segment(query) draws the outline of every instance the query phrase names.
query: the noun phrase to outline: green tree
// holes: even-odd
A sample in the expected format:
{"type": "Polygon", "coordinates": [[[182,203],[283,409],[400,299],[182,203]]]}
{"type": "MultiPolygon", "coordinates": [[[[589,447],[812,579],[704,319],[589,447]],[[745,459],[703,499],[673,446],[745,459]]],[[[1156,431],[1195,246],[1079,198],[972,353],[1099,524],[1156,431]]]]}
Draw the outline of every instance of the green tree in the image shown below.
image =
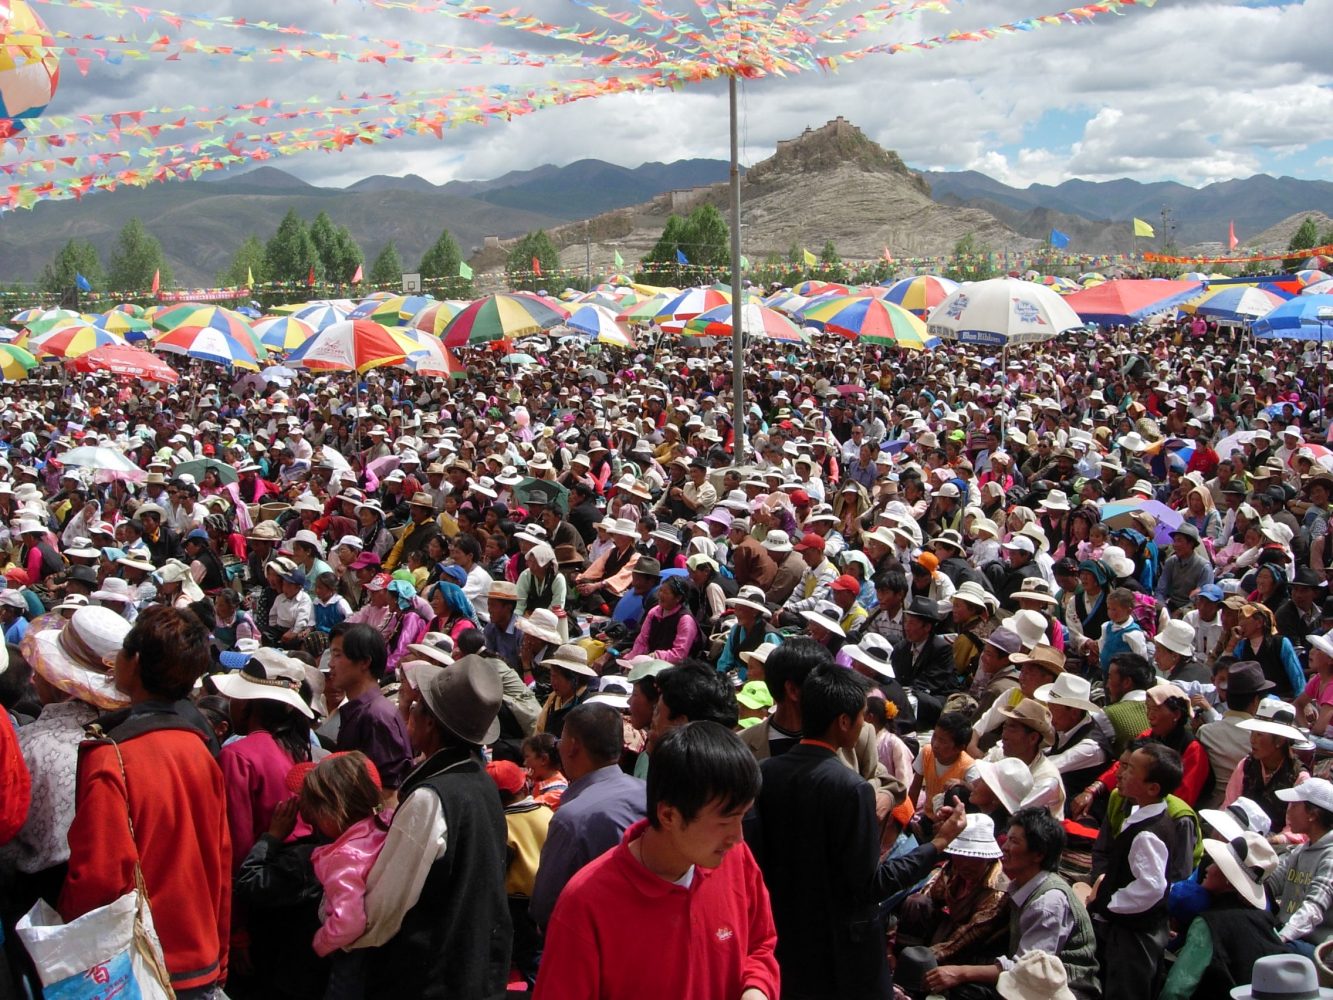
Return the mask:
{"type": "Polygon", "coordinates": [[[363,263],[364,258],[361,250],[345,226],[336,226],[325,211],[321,211],[309,228],[310,236],[319,259],[319,272],[328,280],[342,283],[350,281],[358,266],[363,263]]]}
{"type": "Polygon", "coordinates": [[[641,277],[659,283],[682,285],[698,284],[711,276],[724,277],[730,273],[730,231],[720,212],[711,203],[698,206],[688,217],[669,216],[661,236],[651,252],[643,259],[644,263],[653,265],[642,272],[641,277]],[[688,263],[681,264],[678,250],[688,263]]]}
{"type": "Polygon", "coordinates": [[[506,266],[506,280],[512,289],[535,290],[548,287],[553,279],[557,277],[561,265],[558,251],[547,233],[542,229],[527,234],[518,241],[508,255],[506,266]],[[542,274],[536,274],[533,265],[534,257],[538,263],[542,274]]]}
{"type": "MultiPolygon", "coordinates": [[[[1293,235],[1287,247],[1287,251],[1306,251],[1320,244],[1317,224],[1312,216],[1307,216],[1293,235]]],[[[1299,253],[1284,260],[1284,268],[1289,271],[1299,269],[1305,260],[1309,258],[1309,253],[1299,253]]]]}
{"type": "Polygon", "coordinates": [[[76,275],[83,275],[95,291],[105,288],[106,278],[97,251],[90,242],[72,238],[56,255],[54,259],[43,270],[39,283],[42,290],[50,293],[65,294],[76,288],[76,275]]]}
{"type": "Polygon", "coordinates": [[[711,204],[706,203],[696,207],[685,223],[685,233],[686,253],[692,263],[710,269],[729,270],[731,261],[730,250],[730,230],[719,210],[711,204]]]}
{"type": "Polygon", "coordinates": [[[1329,229],[1328,229],[1320,236],[1319,245],[1322,246],[1328,246],[1333,245],[1333,224],[1331,224],[1329,229]]]}
{"type": "Polygon", "coordinates": [[[367,279],[372,285],[381,286],[400,286],[402,281],[403,266],[394,242],[390,241],[381,251],[372,264],[367,279]]]}
{"type": "Polygon", "coordinates": [[[998,276],[1000,272],[991,259],[991,247],[977,241],[974,234],[969,232],[956,243],[950,260],[944,271],[944,276],[956,281],[972,281],[983,280],[998,276]]]}
{"type": "Polygon", "coordinates": [[[172,275],[159,241],[148,232],[138,218],[132,218],[121,230],[109,261],[107,285],[111,291],[133,293],[145,293],[151,288],[155,273],[159,275],[160,288],[168,287],[172,282],[172,275]]]}
{"type": "Polygon", "coordinates": [[[845,283],[848,279],[848,272],[831,239],[825,243],[819,255],[820,266],[819,277],[823,280],[831,282],[845,283]]]}
{"type": "Polygon", "coordinates": [[[268,281],[285,282],[305,286],[308,281],[310,270],[314,267],[316,282],[323,277],[323,265],[311,234],[305,223],[294,210],[289,210],[266,245],[264,255],[264,272],[268,281]]]}
{"type": "Polygon", "coordinates": [[[462,262],[461,249],[449,231],[445,229],[434,244],[426,252],[421,259],[418,269],[424,281],[437,281],[442,283],[436,287],[454,297],[467,297],[471,295],[472,281],[460,276],[460,266],[462,262]]]}
{"type": "Polygon", "coordinates": [[[686,219],[673,214],[668,217],[661,236],[650,252],[642,260],[643,268],[637,277],[642,280],[660,284],[682,284],[680,279],[686,270],[678,263],[677,250],[683,250],[688,260],[689,254],[681,248],[686,238],[686,219]]]}
{"type": "Polygon", "coordinates": [[[265,246],[256,235],[250,234],[237,250],[227,268],[218,274],[217,281],[220,287],[239,287],[247,284],[252,275],[256,284],[264,283],[268,280],[265,268],[265,246]]]}

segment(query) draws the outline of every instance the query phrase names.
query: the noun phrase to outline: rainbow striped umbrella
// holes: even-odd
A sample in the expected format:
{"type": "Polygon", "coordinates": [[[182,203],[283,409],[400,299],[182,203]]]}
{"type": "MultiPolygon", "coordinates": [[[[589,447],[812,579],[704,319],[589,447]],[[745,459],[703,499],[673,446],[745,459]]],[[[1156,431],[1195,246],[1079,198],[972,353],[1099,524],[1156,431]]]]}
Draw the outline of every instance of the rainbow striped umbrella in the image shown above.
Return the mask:
{"type": "MultiPolygon", "coordinates": [[[[774,310],[756,303],[744,303],[741,307],[741,330],[747,337],[767,339],[778,342],[808,344],[809,336],[801,331],[791,320],[774,310]]],[[[731,337],[734,330],[732,304],[727,303],[686,321],[682,333],[689,335],[713,337],[731,337]]]]}
{"type": "Polygon", "coordinates": [[[136,318],[143,318],[145,312],[145,308],[134,303],[127,302],[118,304],[107,311],[121,312],[136,318]]]}
{"type": "Polygon", "coordinates": [[[151,322],[122,311],[112,309],[95,318],[94,326],[116,334],[131,342],[151,339],[153,328],[151,322]]]}
{"type": "Polygon", "coordinates": [[[329,326],[347,319],[349,311],[331,303],[320,302],[299,307],[291,311],[292,316],[306,323],[318,332],[329,326]]]}
{"type": "Polygon", "coordinates": [[[74,311],[65,309],[52,309],[41,312],[25,321],[23,325],[32,336],[40,336],[48,333],[55,329],[63,326],[82,325],[90,323],[92,319],[74,311]]]}
{"type": "Polygon", "coordinates": [[[0,344],[0,377],[5,381],[16,381],[26,378],[29,371],[33,368],[38,366],[39,362],[30,352],[11,344],[0,344]]]}
{"type": "Polygon", "coordinates": [[[898,305],[924,318],[926,314],[958,287],[957,283],[949,279],[933,275],[919,275],[886,283],[885,300],[898,305]]]}
{"type": "Polygon", "coordinates": [[[270,350],[284,352],[295,350],[316,334],[316,330],[310,324],[293,316],[268,316],[254,325],[254,332],[264,346],[270,350]]]}
{"type": "Polygon", "coordinates": [[[235,311],[214,305],[187,304],[154,315],[152,322],[159,330],[169,331],[216,330],[239,342],[253,348],[248,352],[258,360],[267,360],[267,350],[261,342],[248,320],[235,311]]]}
{"type": "Polygon", "coordinates": [[[567,313],[553,308],[537,296],[502,293],[491,295],[473,302],[448,323],[441,335],[444,345],[451,347],[519,338],[553,328],[566,321],[567,313]]]}
{"type": "Polygon", "coordinates": [[[414,329],[439,337],[452,319],[467,307],[468,302],[452,300],[431,301],[433,302],[413,316],[407,325],[414,329]]]}
{"type": "Polygon", "coordinates": [[[798,283],[790,290],[800,295],[808,297],[814,297],[831,291],[841,295],[850,294],[850,289],[847,285],[812,279],[798,283]]]}
{"type": "Polygon", "coordinates": [[[428,332],[407,328],[386,328],[391,336],[403,346],[408,355],[402,365],[422,375],[439,375],[451,377],[463,377],[467,374],[465,368],[439,338],[428,332]]]}
{"type": "Polygon", "coordinates": [[[658,312],[673,298],[675,294],[659,293],[650,296],[638,302],[623,308],[616,316],[617,320],[623,322],[647,324],[653,322],[658,312]]]}
{"type": "Polygon", "coordinates": [[[28,349],[36,357],[74,358],[90,352],[99,347],[115,344],[124,346],[125,340],[117,334],[89,324],[58,327],[40,336],[30,335],[28,349]]]}
{"type": "Polygon", "coordinates": [[[1253,320],[1266,315],[1282,304],[1285,299],[1270,292],[1248,285],[1218,286],[1194,302],[1182,306],[1182,311],[1233,321],[1253,320]]]}
{"type": "Polygon", "coordinates": [[[388,327],[403,325],[418,313],[436,302],[431,296],[409,295],[393,295],[387,298],[380,299],[374,298],[364,301],[348,314],[349,319],[368,319],[388,327]]]}
{"type": "Polygon", "coordinates": [[[813,304],[801,313],[802,323],[852,339],[859,339],[864,343],[885,345],[912,350],[922,350],[939,346],[939,340],[929,335],[924,322],[912,312],[899,304],[883,299],[847,296],[813,304]]]}
{"type": "Polygon", "coordinates": [[[287,365],[322,371],[355,371],[362,373],[381,366],[403,364],[409,355],[424,348],[403,331],[391,330],[376,322],[364,319],[349,319],[322,329],[289,356],[287,365]]]}
{"type": "Polygon", "coordinates": [[[581,306],[572,313],[565,325],[597,342],[625,348],[635,348],[635,343],[631,334],[617,320],[615,313],[607,307],[589,303],[581,306]]]}
{"type": "Polygon", "coordinates": [[[154,349],[187,356],[196,359],[256,371],[260,369],[259,358],[253,337],[241,341],[227,331],[209,326],[181,326],[158,335],[153,344],[154,349]]]}
{"type": "Polygon", "coordinates": [[[680,293],[663,305],[653,319],[665,328],[673,328],[679,330],[685,322],[698,316],[731,302],[730,292],[721,289],[697,287],[688,289],[680,293]]]}
{"type": "Polygon", "coordinates": [[[1330,275],[1321,270],[1315,269],[1302,269],[1295,272],[1295,277],[1300,281],[1303,286],[1307,286],[1328,280],[1330,275]]]}

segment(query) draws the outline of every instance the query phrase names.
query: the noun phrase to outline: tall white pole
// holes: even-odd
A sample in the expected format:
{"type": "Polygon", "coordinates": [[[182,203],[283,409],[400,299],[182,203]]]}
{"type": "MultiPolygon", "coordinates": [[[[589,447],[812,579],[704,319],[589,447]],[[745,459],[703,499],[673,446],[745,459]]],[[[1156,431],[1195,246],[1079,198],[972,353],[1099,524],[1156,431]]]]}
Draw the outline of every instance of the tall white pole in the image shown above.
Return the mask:
{"type": "Polygon", "coordinates": [[[733,359],[733,426],[734,442],[733,459],[735,465],[743,464],[745,458],[744,337],[742,326],[743,294],[741,272],[741,232],[737,92],[736,78],[732,74],[729,78],[730,142],[731,273],[733,337],[732,341],[733,359]]]}

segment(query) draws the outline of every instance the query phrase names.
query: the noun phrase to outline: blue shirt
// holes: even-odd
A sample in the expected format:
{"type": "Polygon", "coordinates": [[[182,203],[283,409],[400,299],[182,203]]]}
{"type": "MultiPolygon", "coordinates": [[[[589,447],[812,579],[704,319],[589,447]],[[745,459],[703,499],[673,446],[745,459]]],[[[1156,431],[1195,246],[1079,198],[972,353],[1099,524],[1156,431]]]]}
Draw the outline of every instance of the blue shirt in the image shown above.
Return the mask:
{"type": "Polygon", "coordinates": [[[9,644],[19,644],[27,632],[29,627],[29,621],[25,618],[19,617],[5,632],[5,641],[9,644]]]}
{"type": "Polygon", "coordinates": [[[489,621],[484,627],[483,632],[486,648],[514,669],[521,672],[521,661],[519,655],[520,636],[515,626],[513,618],[508,627],[503,631],[489,621]]]}
{"type": "Polygon", "coordinates": [[[619,843],[625,830],[646,815],[646,786],[644,782],[624,773],[617,764],[610,764],[572,782],[561,798],[560,807],[551,820],[535,880],[528,913],[539,926],[547,925],[560,893],[573,876],[586,865],[619,843]]]}

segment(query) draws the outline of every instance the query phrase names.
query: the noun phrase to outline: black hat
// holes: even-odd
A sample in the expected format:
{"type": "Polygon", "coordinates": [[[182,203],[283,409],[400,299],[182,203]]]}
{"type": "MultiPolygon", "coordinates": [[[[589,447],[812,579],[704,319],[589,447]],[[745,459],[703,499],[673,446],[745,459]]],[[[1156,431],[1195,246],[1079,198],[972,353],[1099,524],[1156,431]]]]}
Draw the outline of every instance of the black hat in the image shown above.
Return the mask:
{"type": "Polygon", "coordinates": [[[75,581],[94,586],[98,584],[98,575],[96,570],[90,566],[82,565],[77,565],[70,568],[66,575],[66,579],[70,581],[75,581]]]}
{"type": "Polygon", "coordinates": [[[1291,582],[1291,586],[1298,586],[1314,588],[1323,588],[1327,586],[1326,582],[1309,566],[1302,566],[1297,569],[1291,582]]]}
{"type": "Polygon", "coordinates": [[[1265,677],[1261,665],[1256,661],[1241,661],[1231,665],[1228,670],[1227,694],[1248,695],[1258,694],[1275,688],[1275,684],[1265,677]]]}
{"type": "Polygon", "coordinates": [[[1189,540],[1196,548],[1201,542],[1200,536],[1197,529],[1194,525],[1188,522],[1181,522],[1183,523],[1170,532],[1170,536],[1173,540],[1177,537],[1183,537],[1189,540]]]}
{"type": "Polygon", "coordinates": [[[913,598],[905,610],[905,614],[937,623],[942,620],[938,602],[925,597],[918,596],[913,598]]]}
{"type": "Polygon", "coordinates": [[[640,556],[631,567],[631,573],[634,575],[639,575],[656,578],[661,576],[661,567],[659,562],[656,558],[644,556],[640,556]]]}

